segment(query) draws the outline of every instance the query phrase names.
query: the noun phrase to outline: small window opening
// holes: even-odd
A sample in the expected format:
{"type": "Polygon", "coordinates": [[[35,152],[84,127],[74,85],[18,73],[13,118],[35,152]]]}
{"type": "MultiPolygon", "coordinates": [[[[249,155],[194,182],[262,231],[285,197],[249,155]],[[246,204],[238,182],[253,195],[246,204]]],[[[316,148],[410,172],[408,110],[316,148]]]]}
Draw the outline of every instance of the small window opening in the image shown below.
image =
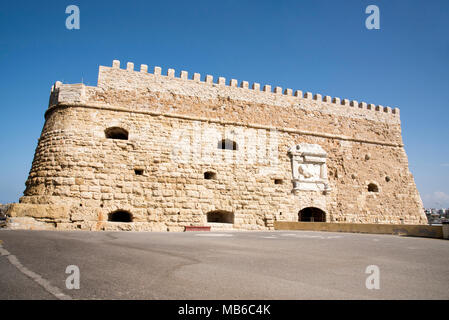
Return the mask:
{"type": "Polygon", "coordinates": [[[142,169],[134,169],[135,174],[138,175],[143,175],[144,170],[142,169]]]}
{"type": "Polygon", "coordinates": [[[236,142],[228,139],[224,139],[218,142],[218,149],[229,150],[238,150],[238,147],[236,142]]]}
{"type": "Polygon", "coordinates": [[[276,184],[283,184],[283,180],[281,179],[275,179],[274,182],[276,184]]]}
{"type": "Polygon", "coordinates": [[[128,140],[128,131],[122,128],[118,127],[110,127],[105,130],[105,135],[107,139],[113,139],[124,140],[128,140]]]}
{"type": "Polygon", "coordinates": [[[368,191],[371,192],[379,192],[378,186],[376,184],[372,183],[371,182],[368,186],[368,191]]]}
{"type": "Polygon", "coordinates": [[[116,210],[118,211],[111,212],[108,216],[108,221],[117,222],[132,222],[132,216],[130,212],[122,210],[116,210]]]}
{"type": "Polygon", "coordinates": [[[216,178],[216,174],[217,173],[213,172],[207,171],[209,172],[205,172],[204,175],[204,179],[211,180],[215,180],[216,178]]]}

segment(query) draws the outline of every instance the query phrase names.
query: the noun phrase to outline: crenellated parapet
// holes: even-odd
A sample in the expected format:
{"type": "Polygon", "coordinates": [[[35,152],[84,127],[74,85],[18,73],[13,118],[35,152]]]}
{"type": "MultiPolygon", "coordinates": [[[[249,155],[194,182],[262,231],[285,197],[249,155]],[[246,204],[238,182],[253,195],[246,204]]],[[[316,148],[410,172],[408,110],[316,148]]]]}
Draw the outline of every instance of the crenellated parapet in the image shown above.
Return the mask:
{"type": "MultiPolygon", "coordinates": [[[[325,95],[275,86],[267,84],[263,85],[257,82],[251,83],[230,78],[227,82],[225,77],[215,78],[208,74],[202,77],[200,73],[193,73],[189,78],[189,73],[183,70],[178,73],[170,67],[163,73],[162,68],[155,65],[150,73],[148,65],[142,64],[137,72],[133,62],[128,62],[125,69],[120,68],[120,61],[114,59],[112,67],[99,66],[98,87],[92,87],[81,84],[64,84],[58,81],[52,86],[50,98],[49,107],[64,104],[70,105],[77,104],[102,103],[93,98],[99,91],[109,90],[118,91],[125,91],[124,96],[130,92],[147,91],[173,94],[197,98],[205,100],[216,99],[224,99],[280,107],[291,107],[349,118],[362,119],[392,124],[400,124],[400,109],[390,107],[325,95]]],[[[133,105],[134,109],[146,109],[145,105],[133,105]]]]}
{"type": "Polygon", "coordinates": [[[83,84],[64,84],[58,81],[53,85],[46,117],[60,107],[84,107],[102,110],[114,110],[120,112],[128,112],[211,123],[280,131],[305,135],[351,141],[396,146],[402,146],[399,109],[334,97],[276,86],[232,79],[227,81],[223,76],[214,80],[213,76],[208,74],[203,77],[198,73],[190,74],[183,70],[178,73],[171,67],[164,72],[160,66],[153,66],[150,73],[148,65],[142,64],[137,72],[133,63],[128,62],[125,69],[120,68],[120,61],[114,60],[112,67],[100,66],[97,86],[87,86],[83,84]]]}
{"type": "MultiPolygon", "coordinates": [[[[386,116],[393,119],[398,119],[400,113],[399,108],[393,108],[386,106],[335,97],[325,96],[318,93],[305,92],[288,88],[284,89],[278,86],[266,85],[261,86],[261,84],[256,82],[251,84],[247,81],[239,81],[235,78],[228,81],[223,77],[214,78],[213,76],[208,74],[203,77],[198,73],[194,73],[189,78],[189,73],[183,70],[177,74],[174,69],[168,68],[164,75],[160,66],[153,66],[153,73],[149,72],[149,68],[147,64],[142,64],[139,71],[135,70],[134,63],[128,62],[125,69],[120,69],[120,61],[114,60],[111,68],[101,66],[99,74],[98,83],[98,87],[119,87],[123,89],[133,89],[148,86],[150,82],[159,82],[163,81],[166,88],[173,91],[174,87],[167,84],[167,80],[172,80],[175,86],[183,85],[185,90],[177,90],[189,96],[189,94],[209,98],[214,95],[220,96],[224,95],[236,100],[252,101],[276,105],[300,103],[302,102],[330,106],[340,108],[350,114],[360,113],[365,115],[370,113],[379,114],[383,114],[383,119],[386,116]],[[203,86],[202,90],[198,90],[198,86],[203,86]]],[[[152,86],[152,89],[158,89],[157,86],[152,86]]]]}

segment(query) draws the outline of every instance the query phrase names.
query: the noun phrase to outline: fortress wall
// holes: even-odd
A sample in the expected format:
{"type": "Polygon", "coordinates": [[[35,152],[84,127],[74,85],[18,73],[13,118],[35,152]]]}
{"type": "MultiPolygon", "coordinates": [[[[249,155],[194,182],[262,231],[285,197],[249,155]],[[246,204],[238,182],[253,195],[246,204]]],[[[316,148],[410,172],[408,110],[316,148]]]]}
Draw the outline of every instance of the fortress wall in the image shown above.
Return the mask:
{"type": "MultiPolygon", "coordinates": [[[[275,188],[273,181],[258,169],[267,166],[244,159],[242,164],[217,160],[216,155],[213,160],[189,164],[177,161],[172,154],[171,133],[176,127],[183,130],[183,136],[193,135],[195,129],[189,121],[109,111],[99,113],[91,109],[71,107],[54,110],[48,117],[27,185],[27,189],[21,203],[63,203],[71,206],[72,220],[85,221],[107,220],[107,213],[117,209],[130,210],[136,222],[148,222],[151,229],[178,228],[180,224],[204,224],[205,212],[220,209],[236,213],[235,225],[248,229],[265,228],[265,214],[279,207],[288,207],[290,187],[286,184],[275,188]],[[116,125],[129,129],[129,141],[110,140],[104,137],[104,128],[116,125]],[[204,180],[204,173],[207,169],[217,173],[217,180],[204,180]],[[135,176],[134,168],[144,169],[144,176],[135,176]],[[64,119],[72,119],[68,124],[64,119]]],[[[219,155],[232,154],[231,150],[216,150],[217,140],[208,146],[219,155]]],[[[218,132],[224,132],[222,127],[210,126],[218,132]]],[[[283,177],[285,170],[274,175],[283,177]]],[[[256,135],[256,131],[246,133],[256,135]]],[[[205,140],[206,144],[213,141],[205,140]]]]}
{"type": "Polygon", "coordinates": [[[101,221],[106,221],[108,213],[117,209],[129,210],[143,230],[181,230],[183,225],[203,225],[208,211],[221,210],[235,212],[235,228],[252,229],[266,229],[268,220],[274,215],[277,220],[296,221],[298,210],[313,205],[327,212],[329,222],[380,223],[400,223],[417,224],[424,223],[421,202],[408,167],[407,158],[403,148],[282,131],[264,129],[205,121],[194,121],[178,117],[74,105],[60,106],[49,110],[30,173],[22,203],[67,205],[70,209],[70,219],[50,219],[62,227],[73,227],[72,221],[86,228],[102,228],[101,221]],[[291,163],[286,151],[292,146],[301,142],[320,144],[328,154],[329,181],[332,191],[324,200],[313,192],[307,192],[296,196],[292,194],[291,163]],[[129,140],[111,140],[105,138],[104,129],[114,126],[125,128],[129,133],[129,140]],[[224,137],[232,138],[239,144],[239,151],[217,150],[217,141],[224,137]],[[374,181],[379,187],[380,193],[367,192],[367,184],[374,181]],[[214,171],[217,175],[217,180],[204,180],[204,171],[214,171]],[[144,175],[139,176],[134,173],[135,168],[144,169],[144,175]],[[282,179],[284,184],[274,184],[274,179],[282,179]]]}
{"type": "Polygon", "coordinates": [[[147,73],[145,67],[142,72],[134,71],[131,67],[125,70],[116,67],[111,68],[101,66],[99,72],[98,87],[85,87],[85,101],[90,104],[94,103],[142,111],[148,111],[183,115],[207,119],[214,119],[247,125],[260,125],[278,128],[300,130],[304,132],[337,135],[350,139],[363,140],[396,145],[402,145],[399,113],[399,109],[357,102],[339,98],[323,97],[319,94],[295,92],[295,97],[290,89],[283,90],[275,86],[273,93],[270,86],[265,86],[266,92],[257,84],[250,85],[243,80],[237,88],[237,80],[231,80],[228,86],[222,77],[215,81],[208,75],[202,82],[200,75],[194,74],[193,79],[188,79],[187,73],[183,71],[179,77],[175,76],[174,70],[169,69],[166,75],[161,75],[160,68],[155,67],[155,74],[147,73]]]}
{"type": "MultiPolygon", "coordinates": [[[[98,80],[98,87],[105,90],[118,89],[131,93],[144,89],[150,89],[154,92],[169,92],[175,94],[194,97],[204,100],[209,100],[217,98],[221,98],[251,102],[273,106],[288,106],[309,100],[316,101],[305,106],[315,110],[317,106],[321,107],[321,111],[333,114],[341,114],[345,116],[380,121],[387,121],[391,123],[399,123],[399,109],[349,100],[309,93],[296,90],[293,95],[293,89],[285,89],[264,85],[262,89],[259,83],[254,83],[250,86],[247,81],[241,81],[239,86],[237,79],[232,79],[226,85],[226,78],[220,77],[215,83],[211,75],[207,75],[202,80],[200,74],[196,73],[189,80],[187,71],[182,71],[177,77],[174,69],[168,69],[166,75],[162,75],[161,67],[154,67],[154,73],[147,73],[147,65],[142,65],[140,72],[135,71],[132,63],[127,63],[127,69],[120,69],[119,61],[115,60],[112,68],[100,65],[98,80]]],[[[108,99],[124,98],[112,96],[108,99]]]]}

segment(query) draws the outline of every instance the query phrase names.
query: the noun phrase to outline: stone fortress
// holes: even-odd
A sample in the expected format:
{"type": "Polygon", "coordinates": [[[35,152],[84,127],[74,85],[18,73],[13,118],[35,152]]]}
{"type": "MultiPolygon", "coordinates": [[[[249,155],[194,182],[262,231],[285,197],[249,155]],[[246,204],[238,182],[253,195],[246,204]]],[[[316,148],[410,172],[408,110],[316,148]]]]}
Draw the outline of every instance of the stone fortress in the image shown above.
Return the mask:
{"type": "Polygon", "coordinates": [[[228,82],[220,76],[215,82],[210,74],[203,78],[196,72],[189,78],[187,72],[170,69],[163,75],[159,66],[150,74],[147,65],[141,65],[140,71],[135,71],[133,63],[127,63],[126,69],[120,68],[120,62],[114,59],[112,67],[100,66],[97,87],[56,82],[51,91],[49,105],[23,197],[10,207],[9,214],[17,228],[114,230],[183,231],[185,226],[210,226],[214,229],[273,230],[274,221],[308,221],[338,223],[427,224],[420,197],[411,174],[402,141],[399,109],[287,89],[254,83],[232,79],[228,82]]]}

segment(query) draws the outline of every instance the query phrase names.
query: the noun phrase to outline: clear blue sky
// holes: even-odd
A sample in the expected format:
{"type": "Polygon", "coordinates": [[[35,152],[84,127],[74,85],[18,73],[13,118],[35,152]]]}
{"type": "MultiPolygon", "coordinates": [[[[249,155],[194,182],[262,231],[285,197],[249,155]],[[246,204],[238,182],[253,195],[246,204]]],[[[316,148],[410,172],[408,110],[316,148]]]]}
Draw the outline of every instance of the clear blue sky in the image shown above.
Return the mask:
{"type": "Polygon", "coordinates": [[[82,78],[87,85],[96,85],[98,65],[111,65],[113,59],[148,65],[200,73],[274,85],[400,108],[404,141],[410,167],[426,207],[449,207],[449,1],[362,0],[230,1],[149,1],[42,1],[0,1],[0,99],[2,115],[0,142],[0,203],[17,201],[24,191],[24,185],[43,124],[51,86],[57,79],[67,83],[80,83],[82,78]],[[70,4],[78,5],[81,13],[81,30],[69,30],[65,28],[66,8],[70,4]],[[380,9],[380,30],[366,30],[365,25],[365,7],[375,3],[380,9]]]}

